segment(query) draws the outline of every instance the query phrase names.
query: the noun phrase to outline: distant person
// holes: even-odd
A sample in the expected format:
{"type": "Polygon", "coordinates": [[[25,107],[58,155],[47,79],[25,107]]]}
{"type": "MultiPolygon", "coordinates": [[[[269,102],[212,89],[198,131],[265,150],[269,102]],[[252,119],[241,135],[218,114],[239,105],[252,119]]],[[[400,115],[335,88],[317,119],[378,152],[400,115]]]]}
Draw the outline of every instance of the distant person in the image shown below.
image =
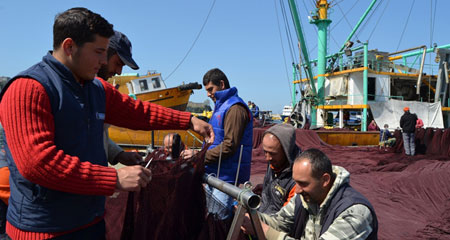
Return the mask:
{"type": "MultiPolygon", "coordinates": [[[[208,71],[203,78],[203,83],[208,97],[212,99],[215,105],[213,114],[209,122],[213,127],[215,135],[215,140],[206,152],[205,159],[205,172],[208,174],[217,174],[218,170],[219,159],[221,159],[219,176],[216,176],[221,180],[234,185],[236,180],[237,169],[239,168],[238,178],[236,184],[244,183],[250,179],[250,168],[252,153],[253,120],[251,112],[243,100],[238,95],[238,91],[236,87],[231,87],[227,77],[219,68],[215,68],[208,71]],[[241,156],[241,146],[243,147],[241,156]],[[240,161],[240,166],[238,167],[240,161]]],[[[208,207],[208,211],[213,214],[217,214],[218,219],[227,219],[233,216],[233,198],[217,189],[207,185],[205,188],[207,195],[208,207]],[[211,203],[213,198],[219,201],[220,204],[211,203]]]]}
{"type": "MultiPolygon", "coordinates": [[[[132,47],[131,43],[125,34],[114,30],[114,35],[110,39],[107,52],[107,63],[100,68],[97,75],[100,79],[105,81],[114,76],[122,74],[122,68],[126,65],[135,70],[139,69],[137,63],[133,60],[131,51],[132,47]]],[[[109,163],[113,165],[120,163],[124,165],[134,165],[139,163],[142,161],[142,157],[136,152],[127,152],[125,151],[109,138],[108,129],[110,124],[105,124],[104,133],[104,144],[107,158],[109,163]]]]}
{"type": "Polygon", "coordinates": [[[185,149],[185,144],[182,142],[181,137],[178,133],[169,133],[164,137],[163,142],[164,151],[168,153],[172,158],[174,160],[176,160],[185,149]]]}
{"type": "Polygon", "coordinates": [[[292,178],[292,166],[296,156],[300,153],[300,149],[296,144],[296,138],[295,129],[292,125],[284,124],[276,124],[264,132],[262,144],[263,146],[265,159],[268,163],[267,171],[265,175],[262,190],[262,194],[261,205],[257,211],[268,214],[276,213],[285,205],[286,205],[295,194],[295,182],[292,178]]]}
{"type": "Polygon", "coordinates": [[[252,107],[251,109],[253,116],[254,119],[258,119],[259,117],[259,112],[260,114],[259,109],[259,108],[253,101],[252,103],[252,107]]]}
{"type": "Polygon", "coordinates": [[[251,101],[247,101],[249,102],[247,104],[249,109],[252,109],[253,105],[251,101]]]}
{"type": "Polygon", "coordinates": [[[418,118],[416,122],[416,124],[415,128],[418,129],[423,128],[424,124],[422,120],[423,119],[418,118]]]}
{"type": "MultiPolygon", "coordinates": [[[[368,200],[360,193],[350,186],[350,173],[342,167],[332,165],[328,157],[318,149],[307,149],[295,159],[292,178],[296,181],[295,191],[296,195],[288,204],[275,214],[258,213],[266,239],[377,239],[378,223],[374,209],[368,200]]],[[[253,228],[247,216],[243,223],[244,232],[252,234],[253,228]]]]}
{"type": "Polygon", "coordinates": [[[381,129],[380,132],[379,143],[380,147],[383,146],[385,147],[386,146],[392,147],[395,144],[396,140],[390,132],[389,130],[389,126],[390,125],[386,124],[384,125],[384,129],[381,129]]]}
{"type": "Polygon", "coordinates": [[[372,120],[368,127],[368,131],[378,131],[380,130],[375,121],[376,120],[372,120]]]}
{"type": "Polygon", "coordinates": [[[11,192],[8,209],[6,231],[12,239],[105,239],[105,197],[111,195],[116,191],[138,191],[149,183],[152,175],[151,171],[139,165],[115,169],[107,166],[107,160],[103,143],[104,123],[137,130],[168,129],[186,129],[191,128],[203,135],[207,141],[215,137],[211,126],[188,113],[166,108],[149,102],[135,101],[119,92],[110,84],[95,78],[98,70],[107,61],[106,54],[110,37],[114,34],[113,27],[101,16],[85,8],[72,8],[57,15],[53,27],[53,51],[49,51],[41,61],[11,79],[0,93],[0,117],[6,136],[6,156],[10,173],[10,184],[11,192]]]}
{"type": "Polygon", "coordinates": [[[416,115],[417,114],[411,114],[410,111],[409,107],[404,107],[404,113],[401,118],[400,121],[400,126],[402,129],[402,134],[405,152],[406,156],[407,155],[415,156],[415,129],[416,123],[418,119],[416,115]]]}

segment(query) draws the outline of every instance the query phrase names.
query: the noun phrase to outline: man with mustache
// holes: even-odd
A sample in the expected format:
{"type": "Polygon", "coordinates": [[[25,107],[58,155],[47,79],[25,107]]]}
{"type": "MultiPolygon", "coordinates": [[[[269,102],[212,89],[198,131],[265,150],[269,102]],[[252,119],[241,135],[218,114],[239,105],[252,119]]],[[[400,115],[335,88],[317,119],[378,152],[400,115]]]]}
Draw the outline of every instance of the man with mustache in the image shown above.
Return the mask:
{"type": "MultiPolygon", "coordinates": [[[[377,239],[378,224],[374,209],[366,198],[349,185],[349,172],[340,166],[332,166],[330,161],[324,153],[317,149],[308,149],[298,156],[294,162],[292,178],[296,181],[296,196],[277,213],[270,215],[258,213],[267,239],[377,239]]],[[[248,218],[243,226],[245,232],[252,233],[252,228],[248,218]]]]}

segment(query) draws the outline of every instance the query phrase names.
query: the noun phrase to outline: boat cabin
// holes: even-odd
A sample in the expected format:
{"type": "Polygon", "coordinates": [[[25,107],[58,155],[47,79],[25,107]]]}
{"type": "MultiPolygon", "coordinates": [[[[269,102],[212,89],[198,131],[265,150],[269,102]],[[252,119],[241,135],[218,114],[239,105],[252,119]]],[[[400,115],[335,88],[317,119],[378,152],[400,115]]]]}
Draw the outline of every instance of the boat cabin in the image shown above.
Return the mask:
{"type": "Polygon", "coordinates": [[[126,83],[129,93],[137,95],[155,91],[158,90],[165,89],[167,88],[165,84],[160,75],[151,75],[149,76],[142,77],[134,79],[133,79],[126,83]]]}

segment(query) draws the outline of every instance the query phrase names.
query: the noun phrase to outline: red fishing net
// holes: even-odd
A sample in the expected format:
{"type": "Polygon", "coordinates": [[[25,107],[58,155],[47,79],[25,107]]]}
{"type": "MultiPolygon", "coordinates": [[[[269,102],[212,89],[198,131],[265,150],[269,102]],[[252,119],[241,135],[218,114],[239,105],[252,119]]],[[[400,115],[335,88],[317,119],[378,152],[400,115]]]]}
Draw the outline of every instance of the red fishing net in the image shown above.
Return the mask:
{"type": "Polygon", "coordinates": [[[152,172],[152,179],[149,185],[144,189],[139,192],[129,193],[120,193],[121,197],[108,199],[106,207],[107,213],[105,217],[107,228],[107,239],[196,239],[202,229],[206,214],[205,205],[205,196],[202,184],[202,177],[204,173],[203,158],[204,160],[205,149],[190,159],[184,160],[180,158],[175,161],[167,160],[167,155],[162,151],[157,150],[150,154],[146,158],[146,162],[152,159],[149,167],[152,172]],[[124,196],[128,195],[127,201],[124,196]],[[124,210],[125,200],[127,203],[124,210]]]}
{"type": "MultiPolygon", "coordinates": [[[[318,148],[327,154],[333,164],[344,167],[351,173],[350,184],[369,199],[375,209],[379,223],[379,230],[378,235],[379,239],[450,239],[450,129],[436,129],[429,128],[416,130],[416,156],[408,156],[404,155],[402,135],[400,131],[396,131],[394,135],[397,139],[396,144],[393,148],[381,149],[377,146],[361,146],[357,147],[335,146],[324,143],[313,130],[296,130],[296,144],[303,150],[311,148],[318,148]]],[[[264,158],[264,153],[261,145],[254,145],[252,160],[251,179],[253,184],[261,183],[267,168],[267,162],[264,158]]],[[[254,136],[261,136],[265,129],[255,129],[254,136]]],[[[253,143],[261,141],[257,139],[253,143]]]]}

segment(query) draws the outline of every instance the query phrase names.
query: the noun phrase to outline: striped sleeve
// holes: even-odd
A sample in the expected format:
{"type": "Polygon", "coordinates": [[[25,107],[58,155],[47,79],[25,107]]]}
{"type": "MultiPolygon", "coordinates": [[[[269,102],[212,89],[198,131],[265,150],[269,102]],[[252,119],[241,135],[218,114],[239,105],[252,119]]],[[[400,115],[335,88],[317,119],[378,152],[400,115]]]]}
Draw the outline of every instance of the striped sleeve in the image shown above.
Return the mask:
{"type": "Polygon", "coordinates": [[[321,240],[330,239],[365,239],[369,236],[372,231],[372,225],[371,225],[373,218],[371,213],[368,207],[361,204],[357,204],[350,207],[341,213],[332,223],[326,232],[323,233],[320,237],[321,240]]]}
{"type": "Polygon", "coordinates": [[[268,239],[293,239],[287,236],[291,229],[294,224],[295,218],[294,214],[295,208],[295,196],[290,201],[290,202],[280,209],[277,213],[269,215],[263,213],[259,213],[260,220],[271,227],[267,232],[265,237],[268,239]]]}
{"type": "Polygon", "coordinates": [[[57,148],[54,141],[55,135],[55,129],[54,120],[49,99],[47,94],[43,86],[35,80],[26,78],[21,78],[14,81],[7,90],[0,104],[0,118],[5,131],[7,142],[15,163],[21,175],[26,179],[32,182],[54,190],[78,194],[91,195],[111,195],[114,191],[116,185],[117,173],[115,169],[80,161],[78,157],[66,154],[61,150],[57,148]]]}

